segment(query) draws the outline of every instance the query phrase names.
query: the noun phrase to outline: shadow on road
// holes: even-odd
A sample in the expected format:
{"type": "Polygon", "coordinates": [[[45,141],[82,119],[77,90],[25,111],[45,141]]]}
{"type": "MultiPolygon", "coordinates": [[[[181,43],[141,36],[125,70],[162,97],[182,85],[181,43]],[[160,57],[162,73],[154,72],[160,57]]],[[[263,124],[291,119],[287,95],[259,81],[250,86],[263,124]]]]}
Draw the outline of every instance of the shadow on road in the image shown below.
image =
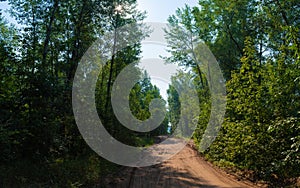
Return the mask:
{"type": "MultiPolygon", "coordinates": [[[[99,187],[112,188],[197,188],[201,187],[206,188],[224,188],[228,187],[235,188],[240,188],[251,187],[241,182],[237,182],[230,178],[222,174],[218,171],[213,168],[205,161],[198,156],[197,152],[189,147],[185,147],[181,152],[161,164],[148,167],[138,168],[126,168],[121,171],[116,177],[108,179],[105,184],[99,187]]],[[[160,152],[167,149],[165,147],[173,147],[176,142],[171,142],[161,147],[157,147],[152,153],[152,157],[156,157],[158,155],[164,155],[164,152],[160,152]]],[[[150,158],[145,158],[146,160],[150,158]]]]}

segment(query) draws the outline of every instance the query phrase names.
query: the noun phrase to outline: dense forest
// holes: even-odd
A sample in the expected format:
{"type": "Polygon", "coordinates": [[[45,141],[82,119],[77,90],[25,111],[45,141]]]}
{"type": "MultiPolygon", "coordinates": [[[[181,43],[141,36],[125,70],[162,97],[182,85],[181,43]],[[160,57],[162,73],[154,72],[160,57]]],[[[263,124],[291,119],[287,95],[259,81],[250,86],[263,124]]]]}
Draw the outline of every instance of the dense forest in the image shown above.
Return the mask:
{"type": "MultiPolygon", "coordinates": [[[[198,38],[208,46],[215,56],[222,70],[226,80],[227,102],[225,119],[217,138],[210,148],[203,152],[207,158],[219,166],[241,170],[245,171],[245,176],[253,180],[263,180],[269,183],[271,187],[279,187],[293,184],[300,175],[299,167],[300,163],[300,125],[299,121],[300,93],[300,29],[300,5],[298,0],[283,1],[279,0],[267,0],[263,1],[251,0],[229,1],[215,0],[200,0],[198,7],[186,7],[178,9],[175,14],[169,17],[169,29],[166,34],[168,41],[171,57],[165,59],[170,63],[176,63],[184,67],[192,67],[191,74],[199,75],[194,81],[197,86],[201,109],[198,125],[194,135],[195,142],[199,145],[210,117],[211,109],[209,86],[207,80],[211,80],[202,73],[209,70],[199,70],[199,64],[191,54],[191,48],[186,49],[186,45],[191,47],[198,38]]],[[[177,94],[172,85],[169,90],[170,120],[174,125],[178,121],[180,104],[177,94]]],[[[173,78],[173,86],[184,76],[179,74],[173,78]]]]}
{"type": "MultiPolygon", "coordinates": [[[[201,110],[199,116],[193,138],[199,147],[210,117],[212,96],[210,90],[210,67],[203,65],[190,55],[192,51],[186,47],[203,42],[210,48],[222,70],[226,82],[227,100],[226,113],[220,132],[211,146],[204,151],[200,150],[206,158],[219,166],[244,172],[246,177],[253,181],[266,181],[272,188],[295,184],[300,175],[300,5],[298,0],[238,0],[199,0],[199,6],[179,8],[168,20],[169,24],[165,31],[170,57],[164,57],[165,62],[179,65],[185,69],[173,77],[168,92],[168,115],[158,128],[148,133],[134,132],[124,127],[115,116],[111,103],[111,93],[115,79],[122,69],[133,62],[137,64],[141,57],[141,42],[150,32],[147,27],[138,27],[137,32],[142,33],[138,42],[116,52],[106,64],[99,75],[95,93],[97,111],[108,132],[123,143],[134,146],[145,146],[153,144],[154,136],[171,134],[177,128],[180,115],[183,111],[176,87],[193,77],[193,83],[196,87],[199,103],[190,102],[190,106],[197,104],[201,110]]],[[[20,26],[12,26],[0,15],[0,146],[1,150],[0,163],[0,187],[92,187],[100,183],[106,175],[114,172],[121,167],[98,156],[85,142],[77,128],[72,109],[72,84],[78,64],[89,47],[97,40],[125,25],[142,22],[147,14],[136,9],[137,0],[85,0],[81,1],[69,0],[7,0],[10,5],[10,12],[20,26]],[[122,10],[118,8],[121,4],[122,10]]],[[[153,85],[147,72],[137,68],[137,73],[141,79],[132,89],[129,98],[131,112],[138,120],[145,120],[150,117],[149,106],[153,98],[163,99],[157,86],[153,85]]]]}
{"type": "MultiPolygon", "coordinates": [[[[0,187],[45,187],[49,186],[66,187],[78,187],[98,184],[105,175],[116,170],[118,166],[101,158],[89,148],[81,136],[75,122],[72,109],[72,85],[77,65],[84,54],[94,41],[124,25],[138,22],[144,20],[145,14],[136,10],[136,1],[132,0],[117,1],[103,0],[66,1],[56,0],[45,1],[39,0],[29,1],[21,0],[19,1],[9,1],[11,8],[10,12],[21,26],[19,27],[11,26],[4,18],[0,17],[1,88],[0,101],[1,105],[0,130],[1,163],[0,168],[0,187]],[[115,8],[122,4],[122,11],[115,8]]],[[[106,128],[112,135],[127,144],[142,146],[152,144],[154,135],[167,134],[167,118],[160,127],[147,134],[133,132],[123,127],[115,117],[111,108],[110,95],[113,83],[122,68],[140,58],[141,45],[137,43],[116,52],[100,73],[96,89],[96,95],[97,109],[106,128]]],[[[149,75],[141,70],[137,70],[136,74],[140,75],[141,81],[136,84],[130,93],[130,101],[132,113],[140,120],[146,120],[149,116],[149,105],[152,99],[161,98],[159,89],[151,83],[149,75]]],[[[147,34],[146,30],[141,27],[141,32],[147,34]]]]}

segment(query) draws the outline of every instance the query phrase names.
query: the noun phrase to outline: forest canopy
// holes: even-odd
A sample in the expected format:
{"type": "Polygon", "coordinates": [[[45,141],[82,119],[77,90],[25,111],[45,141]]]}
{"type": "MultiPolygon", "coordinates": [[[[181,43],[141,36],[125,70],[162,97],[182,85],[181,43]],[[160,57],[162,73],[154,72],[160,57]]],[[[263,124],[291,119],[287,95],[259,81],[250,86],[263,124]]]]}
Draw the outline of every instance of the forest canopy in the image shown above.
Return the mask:
{"type": "MultiPolygon", "coordinates": [[[[116,52],[117,39],[127,41],[126,35],[115,36],[112,46],[113,54],[102,68],[99,74],[95,91],[96,107],[99,115],[107,131],[120,141],[129,145],[145,147],[153,144],[156,136],[172,134],[176,128],[189,127],[195,124],[196,128],[193,138],[196,145],[200,146],[212,112],[212,99],[210,81],[214,76],[211,72],[210,67],[199,60],[190,56],[199,43],[205,43],[214,55],[224,75],[227,95],[226,115],[220,131],[212,145],[202,153],[207,159],[220,166],[242,171],[249,180],[267,182],[271,188],[297,184],[300,174],[300,5],[298,0],[238,0],[200,0],[196,7],[187,6],[179,8],[168,20],[169,26],[165,30],[165,36],[168,43],[168,53],[172,56],[163,58],[168,63],[175,64],[185,69],[172,77],[168,92],[168,112],[164,120],[158,128],[148,133],[134,132],[124,127],[118,120],[114,113],[111,102],[111,93],[114,82],[122,69],[134,62],[136,66],[142,54],[141,42],[150,32],[149,28],[140,26],[135,31],[141,35],[136,44],[131,44],[116,52]],[[189,103],[189,107],[199,106],[200,114],[192,113],[187,114],[197,120],[178,124],[182,112],[188,112],[188,108],[182,106],[176,87],[183,84],[186,79],[195,86],[199,101],[189,103]],[[190,46],[192,50],[187,50],[186,46],[190,46]]],[[[110,173],[117,171],[120,167],[100,157],[88,147],[78,130],[72,109],[72,85],[78,64],[89,47],[98,39],[102,39],[108,33],[116,33],[117,29],[129,24],[143,23],[147,13],[137,10],[137,0],[7,0],[10,6],[10,13],[20,26],[14,26],[7,22],[0,12],[0,147],[0,187],[92,187],[100,182],[110,173]]],[[[151,116],[149,109],[152,99],[163,99],[159,88],[152,83],[150,75],[138,67],[136,73],[141,79],[133,87],[128,98],[131,112],[138,119],[143,121],[151,116]]]]}

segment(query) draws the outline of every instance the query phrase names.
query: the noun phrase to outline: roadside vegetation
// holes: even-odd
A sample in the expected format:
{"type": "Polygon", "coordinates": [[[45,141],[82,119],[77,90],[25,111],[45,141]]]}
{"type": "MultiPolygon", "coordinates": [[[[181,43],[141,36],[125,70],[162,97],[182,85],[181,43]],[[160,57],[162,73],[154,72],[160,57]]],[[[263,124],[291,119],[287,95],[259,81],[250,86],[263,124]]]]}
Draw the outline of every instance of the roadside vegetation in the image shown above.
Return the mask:
{"type": "MultiPolygon", "coordinates": [[[[167,34],[170,50],[172,57],[166,59],[171,63],[175,63],[185,67],[192,67],[191,73],[199,77],[193,81],[199,86],[198,91],[201,110],[197,129],[194,135],[195,142],[199,144],[207,124],[211,109],[209,87],[205,80],[209,79],[203,72],[199,72],[197,64],[185,47],[193,44],[194,40],[182,40],[184,36],[189,36],[193,39],[198,38],[210,48],[217,60],[226,80],[227,100],[226,114],[221,131],[212,146],[203,153],[210,160],[219,165],[246,171],[251,181],[263,180],[273,187],[281,187],[295,184],[300,175],[300,152],[299,148],[300,144],[300,111],[300,37],[300,11],[299,2],[295,0],[288,1],[274,0],[261,1],[253,0],[230,1],[214,0],[200,0],[197,7],[185,7],[177,10],[175,14],[169,17],[170,28],[167,34]]],[[[175,123],[178,119],[178,94],[170,87],[169,92],[171,96],[169,103],[174,106],[171,111],[171,123],[175,123]]],[[[179,80],[183,75],[177,75],[174,80],[179,80]]]]}
{"type": "MultiPolygon", "coordinates": [[[[226,115],[220,131],[214,142],[203,154],[211,161],[220,166],[245,172],[244,176],[254,181],[263,181],[274,187],[295,186],[300,176],[300,17],[300,5],[298,0],[238,0],[199,0],[199,6],[179,8],[174,15],[169,16],[169,27],[166,34],[171,57],[164,59],[168,63],[175,63],[185,69],[173,77],[168,92],[168,115],[158,128],[148,133],[133,132],[123,126],[114,115],[111,103],[111,92],[114,81],[123,68],[141,58],[141,41],[131,45],[115,53],[99,73],[95,96],[97,111],[107,131],[121,142],[134,146],[148,146],[155,143],[155,135],[166,135],[179,126],[192,126],[195,122],[187,122],[183,125],[178,124],[181,112],[186,112],[190,109],[181,109],[180,95],[186,95],[190,93],[178,93],[174,88],[192,77],[198,94],[200,111],[197,127],[192,139],[199,146],[211,113],[211,97],[209,82],[211,76],[210,67],[190,57],[192,51],[186,48],[203,41],[211,50],[220,66],[226,82],[227,100],[226,115]]],[[[111,173],[116,172],[120,167],[100,157],[88,147],[77,128],[72,109],[72,84],[77,66],[87,49],[97,40],[127,24],[138,23],[144,20],[146,13],[139,12],[136,7],[136,0],[30,0],[6,0],[11,6],[10,12],[20,26],[13,26],[0,15],[0,147],[0,187],[90,187],[100,184],[104,177],[111,173]]],[[[152,84],[150,76],[142,70],[137,68],[137,73],[141,79],[132,89],[129,97],[130,107],[133,115],[141,121],[150,118],[149,106],[153,98],[163,99],[158,88],[152,84]]],[[[141,26],[136,30],[141,34],[140,41],[149,34],[149,29],[141,26]]],[[[120,35],[118,40],[126,40],[126,35],[120,35]]],[[[189,108],[197,103],[190,102],[189,108]]],[[[195,116],[194,112],[189,112],[191,117],[195,116]]],[[[112,41],[115,47],[118,42],[112,41]]]]}

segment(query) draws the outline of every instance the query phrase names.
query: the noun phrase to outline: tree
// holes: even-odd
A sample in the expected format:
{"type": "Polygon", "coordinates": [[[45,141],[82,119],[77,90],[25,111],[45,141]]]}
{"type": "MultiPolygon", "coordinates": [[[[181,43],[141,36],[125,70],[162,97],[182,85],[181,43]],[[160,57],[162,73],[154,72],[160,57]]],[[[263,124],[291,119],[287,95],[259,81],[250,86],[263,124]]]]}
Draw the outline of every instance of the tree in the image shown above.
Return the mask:
{"type": "MultiPolygon", "coordinates": [[[[198,7],[179,9],[169,20],[171,29],[166,32],[172,57],[166,60],[183,65],[193,66],[187,47],[190,43],[188,39],[189,33],[203,41],[212,51],[218,61],[227,81],[227,111],[222,130],[214,143],[205,153],[213,160],[217,161],[222,165],[231,165],[243,169],[254,170],[253,177],[269,181],[271,186],[287,185],[299,175],[299,171],[294,167],[300,163],[297,156],[299,149],[299,140],[296,132],[299,130],[298,114],[299,104],[299,15],[299,6],[295,0],[287,2],[279,0],[255,1],[256,0],[229,1],[211,0],[207,1],[201,0],[198,7]]],[[[173,117],[172,122],[176,122],[176,109],[178,101],[174,101],[176,93],[170,89],[172,107],[170,111],[173,117]]],[[[196,143],[200,143],[204,123],[200,123],[194,135],[196,143]]],[[[206,122],[210,109],[209,103],[207,103],[204,114],[200,116],[200,121],[206,122]]],[[[202,92],[206,89],[198,89],[199,98],[206,97],[204,101],[208,101],[208,95],[202,92]]],[[[202,107],[206,103],[199,103],[202,107]]],[[[206,78],[210,81],[210,75],[206,78]]]]}
{"type": "MultiPolygon", "coordinates": [[[[152,114],[149,112],[150,104],[153,99],[161,99],[162,101],[162,97],[159,90],[156,86],[151,83],[151,79],[146,71],[142,74],[141,78],[142,78],[140,82],[136,84],[134,88],[132,90],[130,97],[130,107],[132,111],[132,114],[138,119],[144,121],[150,118],[152,114]]],[[[161,125],[159,125],[156,129],[145,134],[148,138],[161,135],[165,135],[167,134],[168,126],[168,120],[165,116],[164,120],[161,125]]],[[[159,111],[162,109],[152,109],[152,112],[159,111]]],[[[143,136],[143,133],[139,135],[143,136]]]]}
{"type": "MultiPolygon", "coordinates": [[[[80,135],[74,120],[72,109],[72,82],[79,62],[86,51],[96,39],[102,38],[105,32],[111,32],[116,16],[114,12],[117,3],[124,5],[124,12],[119,15],[120,26],[129,23],[134,23],[144,18],[143,14],[138,12],[135,8],[136,1],[132,0],[113,1],[107,0],[86,0],[82,1],[68,0],[49,0],[45,1],[37,0],[29,1],[19,0],[10,2],[12,15],[22,27],[18,28],[9,28],[0,17],[0,51],[1,57],[0,74],[1,78],[0,101],[4,115],[0,119],[1,148],[5,152],[1,160],[0,169],[2,173],[0,178],[5,187],[41,185],[42,186],[70,186],[77,181],[88,186],[88,182],[99,180],[103,174],[108,172],[110,168],[115,166],[97,156],[89,149],[80,135]],[[87,163],[81,163],[81,160],[90,162],[92,158],[95,167],[90,170],[87,163]],[[83,174],[78,174],[76,168],[81,169],[83,174]],[[68,174],[62,172],[68,170],[72,172],[68,174]]],[[[113,80],[123,67],[139,58],[141,44],[137,43],[118,52],[113,67],[113,80]]],[[[108,68],[100,75],[103,89],[107,89],[108,77],[108,68]]],[[[110,123],[110,131],[117,121],[109,111],[110,123]]],[[[101,98],[101,103],[105,103],[106,94],[100,92],[101,98]]],[[[135,136],[125,135],[131,142],[135,142],[135,136]]],[[[126,37],[121,35],[120,39],[124,41],[126,37]]],[[[135,29],[137,33],[142,31],[135,29]]]]}
{"type": "MultiPolygon", "coordinates": [[[[297,144],[295,132],[297,132],[299,125],[296,110],[298,95],[298,83],[295,82],[299,73],[295,66],[297,67],[298,57],[297,48],[299,37],[295,37],[294,32],[298,26],[285,12],[290,7],[281,8],[286,4],[280,1],[270,1],[266,2],[250,3],[254,10],[251,16],[252,20],[256,20],[257,23],[264,23],[263,26],[257,26],[254,32],[250,32],[244,43],[243,57],[240,59],[241,67],[238,71],[231,74],[231,80],[227,81],[228,97],[227,117],[222,131],[214,145],[210,148],[209,155],[216,160],[222,161],[223,160],[231,162],[241,168],[254,170],[257,176],[261,177],[269,181],[272,186],[283,184],[288,184],[289,178],[297,177],[300,173],[291,166],[298,164],[295,156],[297,144]],[[292,23],[289,27],[286,25],[292,23]],[[276,15],[276,19],[272,15],[276,15]]],[[[296,6],[293,1],[288,5],[294,7],[296,6]]]]}
{"type": "Polygon", "coordinates": [[[16,123],[16,119],[14,119],[14,112],[18,107],[13,103],[18,97],[17,92],[16,77],[15,73],[17,68],[17,61],[15,58],[15,51],[17,47],[17,39],[16,28],[9,26],[2,16],[0,16],[0,76],[1,80],[0,87],[0,103],[1,107],[0,128],[0,132],[1,136],[0,145],[3,154],[0,159],[0,161],[4,161],[13,159],[17,156],[11,154],[13,149],[20,144],[9,141],[11,137],[17,136],[21,133],[19,133],[10,128],[10,125],[16,123]]]}
{"type": "Polygon", "coordinates": [[[168,20],[169,26],[165,29],[166,37],[168,45],[169,51],[173,56],[164,59],[170,63],[177,63],[181,66],[186,67],[192,67],[199,75],[201,86],[205,87],[204,79],[205,79],[201,69],[200,70],[199,61],[196,56],[194,52],[199,42],[199,29],[195,24],[195,19],[192,15],[192,11],[190,7],[186,6],[185,8],[176,10],[176,15],[170,16],[168,20]]]}
{"type": "Polygon", "coordinates": [[[199,108],[203,107],[204,101],[199,102],[199,93],[201,89],[193,87],[198,85],[199,81],[199,77],[195,78],[196,73],[192,71],[188,72],[181,71],[171,78],[171,83],[168,90],[168,97],[169,107],[168,105],[169,113],[169,119],[171,127],[171,133],[181,137],[191,137],[192,133],[195,129],[199,128],[199,108]]]}

